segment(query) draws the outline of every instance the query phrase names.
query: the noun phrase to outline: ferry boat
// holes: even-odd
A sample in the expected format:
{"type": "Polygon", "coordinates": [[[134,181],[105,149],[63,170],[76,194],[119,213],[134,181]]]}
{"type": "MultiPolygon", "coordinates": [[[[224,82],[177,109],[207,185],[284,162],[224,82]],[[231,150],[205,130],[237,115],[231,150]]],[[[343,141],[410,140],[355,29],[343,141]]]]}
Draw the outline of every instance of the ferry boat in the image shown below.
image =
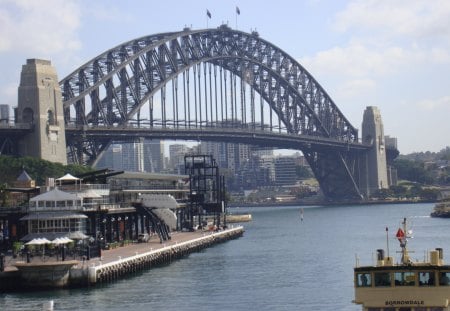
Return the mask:
{"type": "Polygon", "coordinates": [[[444,264],[443,251],[440,247],[429,252],[428,258],[421,262],[411,260],[407,247],[407,226],[405,217],[402,223],[402,228],[399,228],[396,235],[400,243],[401,251],[401,261],[395,264],[392,256],[385,256],[383,249],[377,250],[377,264],[370,266],[360,266],[358,262],[354,270],[354,280],[355,296],[354,303],[362,305],[362,311],[450,311],[450,265],[444,264]]]}

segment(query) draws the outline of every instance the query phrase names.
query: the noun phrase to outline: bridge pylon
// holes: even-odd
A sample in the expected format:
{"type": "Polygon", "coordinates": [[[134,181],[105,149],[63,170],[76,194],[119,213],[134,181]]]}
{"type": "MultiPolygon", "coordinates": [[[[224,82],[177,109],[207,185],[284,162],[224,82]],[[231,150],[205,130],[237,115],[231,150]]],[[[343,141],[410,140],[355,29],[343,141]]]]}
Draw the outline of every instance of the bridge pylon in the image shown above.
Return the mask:
{"type": "Polygon", "coordinates": [[[381,114],[378,108],[373,106],[368,106],[364,111],[362,127],[362,141],[364,144],[371,145],[371,147],[363,156],[361,187],[364,194],[368,197],[380,189],[385,189],[389,188],[389,185],[387,173],[387,168],[386,149],[384,131],[381,114]]]}
{"type": "Polygon", "coordinates": [[[61,92],[56,71],[49,60],[33,59],[28,59],[26,64],[22,66],[21,78],[18,93],[18,106],[16,114],[16,122],[21,123],[28,123],[33,125],[34,129],[19,141],[19,153],[23,156],[30,156],[39,158],[53,162],[58,162],[63,164],[67,164],[67,157],[64,119],[61,92]]]}

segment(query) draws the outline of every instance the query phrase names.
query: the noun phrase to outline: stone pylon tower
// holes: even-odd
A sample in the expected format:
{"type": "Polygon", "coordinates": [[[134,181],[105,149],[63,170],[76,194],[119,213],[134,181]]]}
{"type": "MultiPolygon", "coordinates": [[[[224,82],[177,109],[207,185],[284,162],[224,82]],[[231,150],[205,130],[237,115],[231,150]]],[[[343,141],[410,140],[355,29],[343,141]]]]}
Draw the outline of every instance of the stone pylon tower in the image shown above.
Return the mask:
{"type": "Polygon", "coordinates": [[[65,128],[61,92],[58,81],[57,74],[55,69],[48,60],[32,59],[28,59],[26,64],[22,68],[20,84],[18,91],[18,106],[16,114],[16,122],[21,123],[32,123],[34,126],[34,130],[19,142],[19,151],[21,155],[37,157],[45,160],[67,164],[65,128]]]}
{"type": "Polygon", "coordinates": [[[385,141],[383,125],[380,112],[377,107],[369,106],[364,111],[362,127],[362,142],[365,144],[369,144],[373,147],[368,152],[366,156],[362,177],[364,186],[362,189],[366,194],[368,196],[378,190],[389,187],[388,183],[386,158],[385,141]]]}

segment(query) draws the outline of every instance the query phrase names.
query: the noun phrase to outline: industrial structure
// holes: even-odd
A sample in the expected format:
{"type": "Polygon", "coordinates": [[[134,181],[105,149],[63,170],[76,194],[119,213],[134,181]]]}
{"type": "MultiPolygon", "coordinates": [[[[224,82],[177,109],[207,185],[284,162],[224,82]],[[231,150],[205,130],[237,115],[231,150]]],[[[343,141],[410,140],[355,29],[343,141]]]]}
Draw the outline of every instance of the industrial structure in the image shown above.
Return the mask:
{"type": "MultiPolygon", "coordinates": [[[[250,33],[235,30],[223,25],[215,29],[193,30],[187,28],[182,31],[151,35],[126,42],[95,57],[59,82],[63,108],[58,110],[59,91],[55,86],[56,76],[53,69],[33,79],[39,104],[33,99],[31,107],[26,96],[19,96],[15,131],[0,127],[0,137],[5,150],[14,151],[7,138],[7,133],[22,135],[19,144],[29,149],[19,149],[20,153],[63,163],[65,159],[61,155],[64,135],[67,141],[67,162],[94,165],[111,144],[138,141],[145,139],[174,139],[229,142],[302,151],[318,181],[324,196],[330,200],[360,200],[369,196],[376,189],[388,187],[385,171],[387,171],[383,141],[378,139],[383,131],[380,114],[370,108],[372,119],[364,118],[364,122],[372,125],[363,126],[363,137],[361,142],[356,128],[352,126],[320,84],[292,57],[254,32],[250,33]],[[45,141],[50,151],[44,147],[25,142],[34,140],[45,141]],[[376,178],[372,178],[371,172],[377,172],[376,178]]],[[[27,65],[40,66],[49,65],[49,61],[29,60],[27,65]]],[[[20,93],[25,94],[25,82],[21,82],[20,93]]],[[[27,76],[29,69],[24,65],[23,76],[27,76]]]]}

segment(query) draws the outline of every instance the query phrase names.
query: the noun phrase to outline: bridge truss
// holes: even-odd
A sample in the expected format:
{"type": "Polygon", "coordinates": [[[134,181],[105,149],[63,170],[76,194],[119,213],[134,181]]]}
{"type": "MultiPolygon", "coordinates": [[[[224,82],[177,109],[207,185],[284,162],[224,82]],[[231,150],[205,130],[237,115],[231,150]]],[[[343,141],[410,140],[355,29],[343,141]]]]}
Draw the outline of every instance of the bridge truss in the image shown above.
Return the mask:
{"type": "Polygon", "coordinates": [[[360,197],[359,169],[361,156],[369,147],[358,143],[358,133],[315,79],[294,59],[277,47],[261,38],[256,32],[249,33],[233,30],[223,24],[216,29],[190,30],[152,35],[129,41],[107,51],[83,65],[60,82],[63,98],[69,161],[82,164],[92,164],[115,141],[129,141],[144,137],[153,138],[228,141],[302,150],[316,176],[325,195],[330,198],[360,197]]]}

